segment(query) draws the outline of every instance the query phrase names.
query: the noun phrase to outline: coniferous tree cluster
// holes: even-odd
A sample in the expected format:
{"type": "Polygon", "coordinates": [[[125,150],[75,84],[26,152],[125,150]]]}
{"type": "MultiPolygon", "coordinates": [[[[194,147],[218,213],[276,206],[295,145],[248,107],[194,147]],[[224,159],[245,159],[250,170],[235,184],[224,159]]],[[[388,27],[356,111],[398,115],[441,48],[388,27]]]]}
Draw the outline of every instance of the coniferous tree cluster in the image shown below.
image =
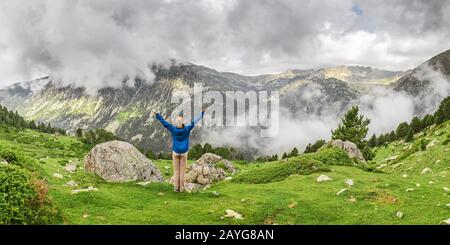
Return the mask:
{"type": "Polygon", "coordinates": [[[403,122],[398,125],[396,129],[391,131],[387,133],[381,134],[377,137],[374,133],[371,137],[368,142],[368,147],[374,147],[386,145],[391,142],[398,140],[404,140],[408,143],[414,139],[414,134],[421,132],[424,129],[433,124],[437,124],[438,125],[446,121],[450,120],[450,97],[446,97],[440,104],[439,108],[437,110],[434,114],[428,114],[421,118],[415,117],[409,122],[403,122]]]}
{"type": "Polygon", "coordinates": [[[201,144],[197,144],[192,147],[189,151],[188,158],[192,159],[196,159],[200,158],[203,154],[208,153],[212,153],[220,156],[226,159],[233,160],[243,160],[244,158],[244,153],[233,147],[219,146],[221,147],[213,147],[210,143],[206,143],[202,146],[201,144]]]}
{"type": "Polygon", "coordinates": [[[278,154],[273,154],[275,155],[261,156],[257,157],[255,160],[255,161],[262,162],[267,162],[274,161],[278,160],[278,154]]]}
{"type": "Polygon", "coordinates": [[[315,152],[321,147],[324,145],[325,145],[326,141],[324,139],[320,139],[318,140],[314,143],[313,144],[309,143],[306,147],[304,153],[310,153],[315,152]]]}
{"type": "Polygon", "coordinates": [[[84,132],[83,131],[82,129],[78,128],[76,131],[76,136],[82,140],[85,143],[91,146],[95,146],[97,144],[113,140],[118,140],[119,138],[111,132],[107,131],[103,129],[95,129],[84,132]]]}
{"type": "Polygon", "coordinates": [[[289,153],[285,152],[283,153],[282,158],[283,159],[291,157],[294,157],[299,155],[299,152],[297,148],[295,146],[289,153]]]}
{"type": "Polygon", "coordinates": [[[18,111],[14,112],[9,110],[5,107],[1,105],[0,106],[0,124],[8,125],[14,127],[18,129],[32,129],[45,133],[58,133],[62,135],[66,135],[66,131],[62,129],[58,128],[52,127],[49,123],[45,124],[41,122],[36,123],[34,120],[29,121],[20,116],[17,112],[18,111]]]}

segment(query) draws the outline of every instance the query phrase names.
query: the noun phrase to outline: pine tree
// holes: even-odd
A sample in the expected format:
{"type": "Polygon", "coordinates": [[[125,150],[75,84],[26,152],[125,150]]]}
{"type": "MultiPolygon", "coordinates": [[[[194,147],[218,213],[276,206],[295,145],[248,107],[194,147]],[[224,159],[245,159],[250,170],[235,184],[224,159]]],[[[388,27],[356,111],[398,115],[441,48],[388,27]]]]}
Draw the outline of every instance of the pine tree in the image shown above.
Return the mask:
{"type": "Polygon", "coordinates": [[[161,152],[160,152],[157,157],[157,159],[164,159],[165,158],[163,153],[161,152]]]}
{"type": "Polygon", "coordinates": [[[436,124],[440,124],[448,120],[450,120],[450,96],[448,96],[441,102],[438,109],[435,113],[434,116],[435,122],[436,124]]]}
{"type": "Polygon", "coordinates": [[[312,144],[309,143],[306,147],[304,153],[310,153],[315,152],[321,147],[324,145],[325,145],[326,141],[322,139],[320,139],[318,140],[312,144]]]}
{"type": "Polygon", "coordinates": [[[288,155],[289,157],[293,157],[298,156],[299,151],[298,150],[295,146],[290,153],[288,155]]]}
{"type": "Polygon", "coordinates": [[[420,132],[422,129],[421,121],[418,117],[414,116],[410,123],[410,126],[413,134],[420,132]]]}
{"type": "Polygon", "coordinates": [[[146,152],[145,156],[149,159],[154,160],[156,159],[156,155],[153,153],[151,149],[150,149],[146,152]]]}
{"type": "Polygon", "coordinates": [[[354,143],[361,149],[365,147],[365,138],[367,134],[368,130],[368,126],[371,120],[363,117],[365,116],[359,114],[359,110],[357,106],[353,106],[344,116],[343,120],[336,130],[332,130],[332,139],[340,139],[344,141],[348,140],[354,143]]]}
{"type": "Polygon", "coordinates": [[[191,159],[197,159],[203,155],[203,149],[201,144],[197,144],[193,146],[189,151],[188,157],[191,159]]]}
{"type": "Polygon", "coordinates": [[[288,158],[288,156],[286,152],[284,152],[282,156],[282,159],[284,159],[288,158]]]}
{"type": "Polygon", "coordinates": [[[376,147],[377,145],[377,139],[375,134],[374,133],[370,139],[369,138],[368,145],[370,147],[376,147]]]}
{"type": "Polygon", "coordinates": [[[402,139],[406,138],[407,135],[410,130],[410,127],[407,122],[403,122],[399,124],[396,130],[396,138],[398,139],[402,139]]]}
{"type": "Polygon", "coordinates": [[[212,147],[211,144],[207,143],[205,143],[203,147],[203,154],[206,153],[212,153],[214,152],[212,147]]]}
{"type": "Polygon", "coordinates": [[[83,130],[81,128],[77,128],[76,133],[76,137],[80,138],[83,137],[83,130]]]}
{"type": "Polygon", "coordinates": [[[407,134],[405,140],[406,142],[410,142],[414,140],[414,133],[412,128],[411,127],[407,134]]]}
{"type": "Polygon", "coordinates": [[[392,130],[388,135],[387,133],[386,139],[386,143],[392,142],[396,140],[397,139],[396,134],[394,130],[392,130]]]}
{"type": "Polygon", "coordinates": [[[274,154],[271,158],[271,161],[275,161],[278,160],[278,154],[274,154]]]}
{"type": "Polygon", "coordinates": [[[433,124],[435,120],[434,116],[429,114],[427,114],[421,121],[422,128],[425,128],[433,124]]]}

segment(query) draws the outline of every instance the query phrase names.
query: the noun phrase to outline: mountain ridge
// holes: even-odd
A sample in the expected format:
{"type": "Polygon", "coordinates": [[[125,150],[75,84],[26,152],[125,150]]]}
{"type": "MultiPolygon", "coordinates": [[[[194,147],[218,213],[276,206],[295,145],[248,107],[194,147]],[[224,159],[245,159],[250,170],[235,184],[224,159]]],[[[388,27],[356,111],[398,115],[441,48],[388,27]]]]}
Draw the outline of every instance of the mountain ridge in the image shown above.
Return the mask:
{"type": "MultiPolygon", "coordinates": [[[[84,129],[103,128],[115,133],[120,137],[131,141],[144,149],[150,149],[156,152],[169,149],[169,136],[150,115],[150,110],[158,110],[166,116],[176,107],[169,100],[172,91],[183,90],[193,93],[192,88],[195,83],[202,83],[204,90],[225,91],[280,90],[280,105],[301,116],[310,114],[325,115],[332,114],[339,117],[353,103],[370,88],[379,86],[408,92],[409,87],[399,88],[398,81],[392,82],[401,74],[400,80],[410,76],[410,72],[396,72],[361,66],[340,66],[332,68],[310,69],[293,69],[277,74],[268,74],[256,76],[248,76],[227,72],[220,72],[214,69],[189,63],[173,63],[168,66],[155,64],[150,66],[156,78],[151,83],[136,78],[132,87],[128,86],[124,82],[121,88],[106,87],[101,89],[94,95],[86,93],[85,89],[72,86],[59,87],[53,83],[51,77],[45,77],[29,82],[21,84],[15,84],[6,89],[0,89],[0,103],[12,110],[16,110],[27,119],[48,122],[57,127],[64,128],[73,133],[78,127],[84,129]],[[156,138],[163,139],[163,144],[148,144],[156,138]]],[[[194,131],[193,138],[193,143],[201,141],[200,133],[194,131]]],[[[434,57],[447,57],[448,51],[434,57]]]]}

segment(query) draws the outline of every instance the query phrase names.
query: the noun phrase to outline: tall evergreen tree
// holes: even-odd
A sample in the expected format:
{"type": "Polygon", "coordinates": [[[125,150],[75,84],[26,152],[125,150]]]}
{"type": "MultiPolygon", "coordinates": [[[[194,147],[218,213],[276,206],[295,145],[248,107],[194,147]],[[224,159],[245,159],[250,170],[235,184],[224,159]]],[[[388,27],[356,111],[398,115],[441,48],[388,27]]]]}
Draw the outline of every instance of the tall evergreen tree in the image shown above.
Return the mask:
{"type": "Polygon", "coordinates": [[[359,114],[359,110],[357,106],[353,106],[344,116],[343,120],[341,124],[339,124],[338,128],[332,131],[332,139],[337,139],[346,140],[350,141],[354,143],[361,149],[365,147],[365,138],[367,134],[368,130],[368,126],[371,120],[363,117],[365,116],[359,114]]]}
{"type": "Polygon", "coordinates": [[[377,139],[375,134],[373,134],[370,139],[369,138],[368,145],[369,147],[373,147],[377,146],[377,139]]]}
{"type": "Polygon", "coordinates": [[[290,152],[288,156],[291,157],[293,157],[298,156],[299,152],[297,148],[295,147],[294,147],[291,152],[290,152]]]}
{"type": "Polygon", "coordinates": [[[410,127],[407,122],[403,122],[399,124],[396,130],[396,138],[398,139],[402,139],[406,138],[407,135],[410,130],[410,127]]]}

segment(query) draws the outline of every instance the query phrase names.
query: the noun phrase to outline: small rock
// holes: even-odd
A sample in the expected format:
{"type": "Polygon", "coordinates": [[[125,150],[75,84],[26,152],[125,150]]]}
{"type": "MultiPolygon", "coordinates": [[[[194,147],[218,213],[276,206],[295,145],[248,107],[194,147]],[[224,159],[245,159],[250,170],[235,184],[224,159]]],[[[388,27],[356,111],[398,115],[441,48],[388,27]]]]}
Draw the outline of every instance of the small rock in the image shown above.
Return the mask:
{"type": "Polygon", "coordinates": [[[211,194],[216,197],[218,197],[220,194],[216,191],[212,191],[211,194]]]}
{"type": "Polygon", "coordinates": [[[136,184],[143,186],[145,186],[151,183],[154,183],[156,181],[152,180],[150,181],[145,181],[139,182],[136,184]]]}
{"type": "Polygon", "coordinates": [[[378,166],[377,169],[381,169],[387,166],[387,164],[382,164],[378,166]]]}
{"type": "Polygon", "coordinates": [[[206,188],[210,188],[208,187],[200,184],[194,183],[186,183],[185,185],[185,189],[189,192],[195,192],[206,188]]]}
{"type": "Polygon", "coordinates": [[[428,167],[424,168],[421,172],[422,175],[427,174],[432,172],[433,171],[429,168],[428,167]]]}
{"type": "Polygon", "coordinates": [[[226,176],[224,180],[231,180],[233,178],[230,176],[227,177],[226,176]]]}
{"type": "Polygon", "coordinates": [[[349,191],[345,188],[342,189],[335,194],[338,195],[339,195],[343,193],[349,191]]]}
{"type": "Polygon", "coordinates": [[[354,181],[351,179],[347,179],[346,178],[345,183],[350,187],[354,185],[354,181]]]}
{"type": "Polygon", "coordinates": [[[397,159],[397,157],[399,156],[396,155],[392,156],[386,159],[386,161],[391,161],[397,159]]]}
{"type": "Polygon", "coordinates": [[[0,162],[0,164],[3,164],[8,165],[10,163],[5,160],[1,159],[0,162]]]}
{"type": "Polygon", "coordinates": [[[247,200],[244,198],[240,200],[242,201],[240,202],[245,202],[247,200]]]}
{"type": "Polygon", "coordinates": [[[163,192],[159,192],[158,194],[159,196],[163,196],[165,194],[163,192]]]}
{"type": "Polygon", "coordinates": [[[58,173],[54,173],[53,176],[56,178],[63,179],[64,178],[63,175],[62,175],[58,173]]]}
{"type": "Polygon", "coordinates": [[[64,185],[70,187],[75,187],[79,185],[75,182],[76,181],[71,180],[69,181],[64,185]]]}
{"type": "Polygon", "coordinates": [[[170,168],[171,167],[167,165],[165,166],[164,167],[165,170],[169,170],[170,168]]]}
{"type": "Polygon", "coordinates": [[[434,184],[436,182],[432,181],[429,181],[428,184],[434,184]]]}
{"type": "Polygon", "coordinates": [[[408,188],[404,191],[408,192],[411,192],[415,190],[416,189],[411,188],[408,188]]]}
{"type": "Polygon", "coordinates": [[[226,213],[224,217],[238,219],[243,219],[243,218],[242,214],[239,213],[233,210],[229,209],[228,209],[225,211],[226,213]]]}
{"type": "Polygon", "coordinates": [[[333,179],[325,175],[321,175],[319,176],[318,176],[316,180],[318,181],[316,182],[320,182],[329,181],[333,179]]]}
{"type": "Polygon", "coordinates": [[[443,190],[446,192],[450,192],[450,189],[447,187],[443,187],[443,190]]]}
{"type": "Polygon", "coordinates": [[[400,219],[401,219],[405,216],[404,215],[401,211],[397,211],[396,214],[396,216],[400,219]]]}
{"type": "Polygon", "coordinates": [[[73,190],[72,189],[71,194],[76,194],[82,192],[98,191],[98,189],[93,187],[94,186],[88,186],[90,187],[83,189],[73,190]]]}
{"type": "Polygon", "coordinates": [[[407,178],[409,176],[407,174],[403,174],[402,176],[403,178],[407,178]]]}
{"type": "Polygon", "coordinates": [[[448,207],[450,207],[450,203],[449,203],[445,205],[448,207]]]}
{"type": "Polygon", "coordinates": [[[81,216],[86,219],[87,218],[89,217],[89,214],[86,213],[81,216]]]}
{"type": "Polygon", "coordinates": [[[416,183],[416,187],[420,187],[421,186],[420,183],[416,183]]]}
{"type": "Polygon", "coordinates": [[[427,149],[435,146],[436,144],[436,140],[434,140],[428,144],[427,145],[426,147],[427,149]]]}
{"type": "Polygon", "coordinates": [[[445,220],[443,220],[439,223],[441,224],[450,225],[450,218],[449,218],[445,220]]]}
{"type": "Polygon", "coordinates": [[[297,206],[297,202],[296,203],[295,201],[291,203],[287,206],[292,209],[296,207],[297,206]]]}
{"type": "Polygon", "coordinates": [[[65,170],[71,173],[75,172],[77,167],[77,165],[73,163],[69,163],[65,165],[64,168],[65,170]]]}
{"type": "Polygon", "coordinates": [[[347,200],[352,203],[356,202],[356,198],[353,196],[352,196],[347,200]]]}

